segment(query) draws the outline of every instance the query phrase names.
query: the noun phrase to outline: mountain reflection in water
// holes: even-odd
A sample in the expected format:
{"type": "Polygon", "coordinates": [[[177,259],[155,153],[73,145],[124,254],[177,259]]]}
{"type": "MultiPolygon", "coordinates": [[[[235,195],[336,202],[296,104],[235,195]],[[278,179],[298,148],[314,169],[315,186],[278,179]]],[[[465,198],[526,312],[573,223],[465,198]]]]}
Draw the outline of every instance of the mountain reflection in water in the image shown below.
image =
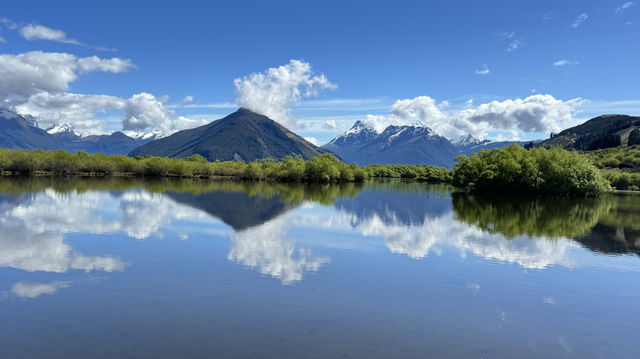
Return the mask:
{"type": "MultiPolygon", "coordinates": [[[[326,239],[347,231],[365,237],[382,237],[389,251],[418,259],[450,248],[484,258],[516,263],[526,268],[543,268],[555,264],[571,266],[576,265],[566,252],[579,245],[599,253],[611,254],[640,253],[640,202],[635,194],[614,194],[595,199],[547,198],[477,195],[451,192],[449,187],[397,181],[369,183],[365,185],[314,185],[201,181],[144,181],[132,179],[59,180],[44,178],[18,179],[5,178],[0,181],[0,266],[22,270],[62,273],[71,269],[102,272],[122,271],[128,266],[127,259],[108,255],[85,255],[65,242],[65,236],[71,233],[103,234],[122,233],[139,240],[172,233],[184,239],[189,237],[188,227],[170,225],[175,222],[185,220],[203,223],[218,220],[231,227],[228,259],[290,284],[302,280],[305,272],[316,271],[330,263],[330,256],[314,254],[314,250],[301,241],[299,231],[292,235],[294,226],[323,230],[326,239]],[[325,209],[304,212],[307,207],[325,209]]],[[[25,293],[27,286],[42,285],[31,292],[49,293],[68,286],[67,282],[52,282],[49,288],[46,283],[22,283],[15,292],[25,293]]]]}

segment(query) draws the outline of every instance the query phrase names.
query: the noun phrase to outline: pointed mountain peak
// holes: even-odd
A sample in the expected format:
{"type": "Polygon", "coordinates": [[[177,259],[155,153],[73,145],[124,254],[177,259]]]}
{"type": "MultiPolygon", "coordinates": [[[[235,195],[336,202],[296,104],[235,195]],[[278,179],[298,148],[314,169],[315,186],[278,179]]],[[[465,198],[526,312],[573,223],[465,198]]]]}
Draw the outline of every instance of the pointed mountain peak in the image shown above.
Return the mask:
{"type": "Polygon", "coordinates": [[[46,130],[47,133],[52,134],[71,134],[76,136],[80,136],[78,132],[70,125],[67,123],[61,123],[56,125],[55,125],[46,130]]]}

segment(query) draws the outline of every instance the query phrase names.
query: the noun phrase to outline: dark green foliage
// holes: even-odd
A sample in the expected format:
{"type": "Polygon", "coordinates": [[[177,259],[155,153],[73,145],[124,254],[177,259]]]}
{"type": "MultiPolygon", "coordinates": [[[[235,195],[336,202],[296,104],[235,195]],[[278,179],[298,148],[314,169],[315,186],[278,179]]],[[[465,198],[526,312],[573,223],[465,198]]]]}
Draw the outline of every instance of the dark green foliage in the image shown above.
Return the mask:
{"type": "Polygon", "coordinates": [[[200,177],[207,178],[215,176],[241,178],[251,180],[272,180],[284,182],[364,182],[368,177],[367,171],[354,164],[346,164],[331,154],[326,154],[304,161],[302,156],[286,157],[279,162],[269,158],[257,160],[248,164],[239,161],[211,162],[196,154],[186,159],[169,158],[148,156],[132,158],[118,155],[90,154],[81,151],[76,154],[72,154],[62,151],[47,152],[38,150],[34,151],[24,150],[9,150],[0,148],[0,173],[27,175],[39,172],[53,174],[58,176],[77,175],[120,175],[154,177],[200,177]]]}
{"type": "Polygon", "coordinates": [[[640,145],[640,128],[635,128],[630,132],[627,145],[629,146],[640,145]]]}
{"type": "Polygon", "coordinates": [[[605,198],[585,198],[581,197],[568,199],[551,196],[532,196],[523,195],[516,198],[512,195],[508,195],[497,193],[488,194],[482,193],[473,194],[457,192],[452,194],[452,204],[456,220],[471,224],[489,233],[499,233],[508,238],[513,238],[524,235],[532,237],[546,237],[550,238],[567,237],[572,238],[587,235],[600,217],[610,209],[610,202],[605,198]]]}
{"type": "Polygon", "coordinates": [[[445,168],[426,165],[371,165],[364,168],[368,173],[369,177],[382,178],[404,178],[415,179],[431,183],[447,183],[451,181],[451,171],[445,168]]]}
{"type": "Polygon", "coordinates": [[[636,145],[637,146],[620,146],[620,147],[604,149],[588,153],[587,155],[590,156],[597,167],[605,169],[620,169],[633,172],[640,172],[640,146],[636,145]]]}
{"type": "MultiPolygon", "coordinates": [[[[586,150],[590,151],[595,150],[620,146],[621,142],[620,136],[616,134],[612,134],[612,135],[597,137],[592,141],[587,146],[586,150]]],[[[575,147],[581,149],[583,148],[575,147]]]]}
{"type": "Polygon", "coordinates": [[[604,171],[604,177],[610,182],[612,187],[616,188],[618,190],[632,190],[636,191],[640,190],[640,173],[632,173],[617,171],[604,171]]]}
{"type": "Polygon", "coordinates": [[[457,163],[453,171],[453,185],[458,187],[482,191],[510,191],[595,196],[610,190],[610,186],[599,171],[586,156],[555,147],[550,149],[540,148],[535,148],[527,150],[515,144],[505,148],[481,151],[468,157],[460,156],[456,159],[457,163]]]}

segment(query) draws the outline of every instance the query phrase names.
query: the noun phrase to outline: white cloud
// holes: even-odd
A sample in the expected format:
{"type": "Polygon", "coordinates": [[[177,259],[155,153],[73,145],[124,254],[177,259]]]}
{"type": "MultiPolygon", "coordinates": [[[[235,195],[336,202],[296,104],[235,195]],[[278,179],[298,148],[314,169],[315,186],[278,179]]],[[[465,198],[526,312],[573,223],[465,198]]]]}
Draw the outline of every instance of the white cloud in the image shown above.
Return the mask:
{"type": "Polygon", "coordinates": [[[501,101],[494,101],[476,106],[471,101],[461,110],[445,112],[431,97],[422,96],[411,99],[399,100],[392,105],[389,115],[367,115],[363,122],[380,133],[390,125],[425,125],[433,129],[437,133],[449,139],[454,139],[469,133],[480,138],[485,138],[490,130],[516,130],[526,132],[555,132],[578,123],[573,116],[577,109],[584,101],[579,98],[566,101],[559,100],[550,95],[537,94],[522,99],[518,98],[501,101]]]}
{"type": "Polygon", "coordinates": [[[2,43],[6,43],[6,39],[4,39],[1,35],[0,38],[0,42],[2,43]]]}
{"type": "MultiPolygon", "coordinates": [[[[63,122],[70,124],[83,135],[100,134],[105,133],[105,119],[95,119],[95,115],[113,109],[123,111],[122,120],[122,129],[126,131],[137,131],[151,129],[157,129],[164,133],[169,134],[182,129],[194,127],[208,123],[204,120],[196,120],[178,115],[163,104],[162,99],[148,93],[138,93],[127,99],[105,95],[90,95],[67,93],[57,93],[39,92],[29,97],[27,101],[13,107],[17,112],[24,115],[28,114],[37,118],[40,125],[44,128],[63,122]]],[[[113,126],[118,126],[114,122],[113,126]]]]}
{"type": "Polygon", "coordinates": [[[322,127],[326,130],[333,130],[337,129],[337,125],[335,120],[325,120],[325,121],[322,127]]]}
{"type": "Polygon", "coordinates": [[[480,68],[475,71],[476,74],[484,76],[489,74],[490,72],[489,68],[485,65],[487,64],[483,64],[480,68]]]}
{"type": "Polygon", "coordinates": [[[78,69],[80,74],[91,72],[104,72],[119,73],[126,72],[137,67],[130,61],[132,60],[117,58],[103,59],[96,56],[90,56],[92,57],[78,58],[78,69]]]}
{"type": "Polygon", "coordinates": [[[29,41],[40,40],[47,40],[65,43],[79,45],[83,45],[79,41],[67,37],[67,35],[63,31],[50,28],[45,26],[34,24],[30,24],[20,28],[19,32],[21,36],[25,39],[29,41]]]}
{"type": "Polygon", "coordinates": [[[519,130],[525,132],[556,132],[562,129],[575,125],[576,121],[573,116],[577,108],[585,102],[580,98],[563,101],[555,98],[551,95],[536,94],[522,99],[518,98],[513,100],[495,101],[480,105],[474,108],[464,109],[454,114],[454,126],[470,129],[471,133],[479,137],[485,137],[485,133],[474,133],[473,131],[494,129],[511,130],[519,130]]]}
{"type": "Polygon", "coordinates": [[[53,94],[60,93],[67,91],[70,83],[76,81],[80,74],[99,71],[116,73],[125,72],[135,67],[131,60],[118,58],[104,59],[96,57],[78,58],[72,54],[64,53],[48,53],[40,51],[35,51],[17,55],[7,54],[0,54],[0,73],[2,73],[2,81],[0,81],[0,106],[8,107],[26,102],[30,96],[40,92],[45,92],[53,94]]]}
{"type": "Polygon", "coordinates": [[[192,103],[194,101],[194,97],[190,95],[187,96],[186,95],[182,101],[178,103],[178,107],[183,107],[187,105],[188,104],[192,103]]]}
{"type": "Polygon", "coordinates": [[[581,13],[574,21],[571,26],[571,27],[576,28],[578,27],[589,18],[587,13],[581,13]]]}
{"type": "Polygon", "coordinates": [[[316,96],[321,90],[337,88],[337,86],[329,81],[323,74],[314,75],[310,64],[303,61],[292,59],[288,64],[268,69],[263,73],[256,73],[240,78],[236,78],[234,82],[237,92],[236,103],[251,110],[265,115],[289,127],[296,127],[297,123],[291,114],[290,107],[298,103],[301,99],[316,96]]]}
{"type": "Polygon", "coordinates": [[[513,38],[515,36],[515,32],[511,31],[503,31],[499,33],[499,36],[507,38],[513,38]]]}
{"type": "Polygon", "coordinates": [[[618,7],[617,6],[616,13],[621,13],[635,5],[634,2],[628,1],[630,2],[626,2],[618,7]]]}
{"type": "Polygon", "coordinates": [[[304,137],[305,140],[317,146],[319,146],[319,140],[317,138],[313,137],[304,137]]]}
{"type": "Polygon", "coordinates": [[[60,289],[69,287],[70,282],[65,282],[59,281],[47,283],[36,283],[26,282],[22,281],[17,283],[11,288],[11,292],[15,295],[19,297],[26,298],[34,298],[43,295],[50,295],[56,293],[60,289]]]}
{"type": "Polygon", "coordinates": [[[59,123],[66,122],[72,126],[82,134],[86,135],[93,134],[100,134],[104,132],[103,125],[105,120],[100,120],[93,118],[96,114],[104,112],[110,109],[121,109],[125,107],[126,100],[114,96],[102,95],[88,95],[68,93],[63,93],[51,94],[47,92],[40,92],[29,97],[25,103],[15,106],[15,110],[22,115],[28,114],[37,118],[40,126],[47,128],[59,123]]]}
{"type": "Polygon", "coordinates": [[[523,42],[519,40],[514,40],[510,42],[507,48],[507,52],[511,52],[520,48],[523,46],[523,42]]]}
{"type": "Polygon", "coordinates": [[[562,67],[564,66],[577,64],[579,63],[578,61],[566,60],[558,60],[553,63],[553,66],[558,67],[562,67]]]}
{"type": "Polygon", "coordinates": [[[181,129],[190,128],[206,124],[206,121],[200,121],[177,115],[175,112],[167,108],[160,99],[151,94],[143,93],[136,94],[127,100],[124,109],[123,129],[130,131],[142,130],[151,128],[160,130],[166,133],[174,132],[181,129]]]}
{"type": "Polygon", "coordinates": [[[542,18],[542,21],[547,21],[552,19],[555,13],[554,11],[550,11],[546,13],[545,13],[542,18]]]}
{"type": "Polygon", "coordinates": [[[5,17],[0,17],[0,24],[8,29],[13,30],[17,29],[17,24],[13,21],[12,20],[5,17]]]}

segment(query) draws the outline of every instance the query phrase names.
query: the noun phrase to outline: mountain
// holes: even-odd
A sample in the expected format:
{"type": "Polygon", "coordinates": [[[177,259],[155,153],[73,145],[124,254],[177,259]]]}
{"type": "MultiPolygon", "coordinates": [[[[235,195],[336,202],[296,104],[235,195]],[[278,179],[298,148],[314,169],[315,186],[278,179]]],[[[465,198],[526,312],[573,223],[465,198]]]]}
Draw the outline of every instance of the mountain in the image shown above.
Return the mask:
{"type": "Polygon", "coordinates": [[[133,138],[137,140],[149,140],[149,141],[158,139],[166,137],[166,134],[159,130],[153,130],[149,131],[122,131],[123,133],[129,137],[133,138]]]}
{"type": "Polygon", "coordinates": [[[456,140],[450,142],[456,146],[459,147],[471,147],[491,142],[492,141],[486,140],[481,140],[471,134],[467,134],[466,136],[462,136],[456,140]]]}
{"type": "Polygon", "coordinates": [[[455,158],[459,153],[455,146],[445,138],[437,134],[429,128],[424,126],[388,126],[382,133],[378,133],[372,128],[366,126],[358,120],[350,130],[337,137],[323,147],[335,153],[347,162],[354,162],[362,166],[373,164],[422,164],[440,166],[449,168],[453,166],[455,158]]]}
{"type": "Polygon", "coordinates": [[[580,125],[565,130],[557,134],[552,134],[550,138],[535,145],[547,147],[554,146],[560,146],[567,149],[586,150],[593,150],[603,148],[615,147],[621,145],[628,145],[629,139],[629,135],[636,129],[640,129],[640,117],[621,115],[603,115],[589,120],[580,125]]]}
{"type": "Polygon", "coordinates": [[[334,139],[322,147],[337,154],[348,162],[354,162],[347,159],[357,158],[359,147],[365,145],[379,135],[373,128],[367,126],[361,121],[357,121],[352,128],[334,139]]]}
{"type": "Polygon", "coordinates": [[[81,137],[73,127],[65,123],[56,125],[46,130],[39,128],[35,119],[29,116],[23,116],[5,109],[0,109],[0,147],[15,149],[31,149],[54,150],[62,149],[74,153],[80,151],[84,151],[88,153],[100,153],[125,155],[132,150],[151,141],[153,137],[135,139],[119,131],[109,135],[98,135],[81,137]]]}
{"type": "Polygon", "coordinates": [[[240,108],[232,114],[203,126],[192,129],[180,131],[170,136],[146,144],[130,152],[129,156],[137,156],[148,155],[185,158],[195,154],[199,154],[211,161],[218,160],[224,161],[233,160],[250,161],[268,157],[279,159],[289,155],[293,156],[300,155],[306,159],[329,152],[310,143],[269,118],[244,108],[240,108]]]}
{"type": "Polygon", "coordinates": [[[54,135],[70,135],[78,137],[80,136],[78,132],[70,125],[66,123],[62,123],[53,126],[46,130],[47,133],[54,135]]]}
{"type": "Polygon", "coordinates": [[[16,149],[20,148],[25,149],[35,149],[52,150],[60,147],[60,140],[56,137],[51,135],[44,130],[36,126],[37,123],[31,118],[26,118],[20,115],[5,109],[0,109],[0,146],[5,148],[16,149]]]}

